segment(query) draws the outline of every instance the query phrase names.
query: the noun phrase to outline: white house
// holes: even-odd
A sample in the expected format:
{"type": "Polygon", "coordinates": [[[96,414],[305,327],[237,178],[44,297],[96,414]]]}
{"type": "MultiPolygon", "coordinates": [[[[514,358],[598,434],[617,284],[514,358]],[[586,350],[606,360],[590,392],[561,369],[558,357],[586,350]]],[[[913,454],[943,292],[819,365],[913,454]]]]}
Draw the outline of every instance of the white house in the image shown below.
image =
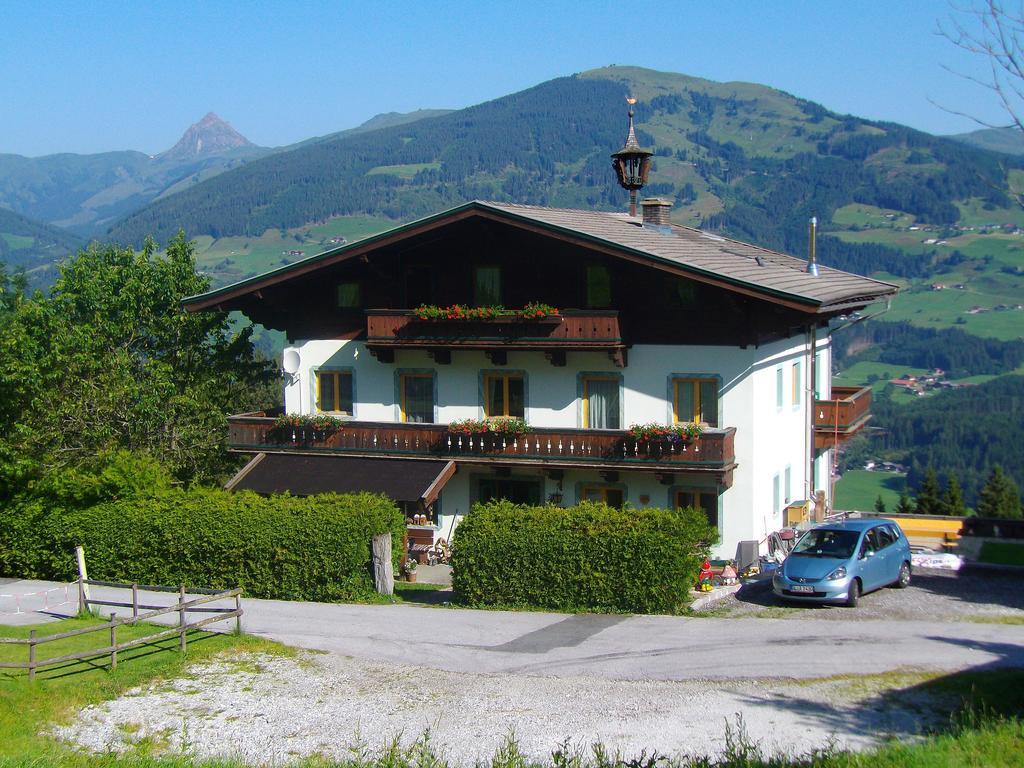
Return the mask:
{"type": "Polygon", "coordinates": [[[240,310],[254,321],[287,332],[285,410],[290,414],[332,414],[345,421],[336,431],[280,427],[269,413],[229,417],[231,448],[256,456],[231,485],[266,492],[289,490],[294,494],[365,489],[384,492],[429,522],[416,531],[445,539],[475,502],[499,496],[525,502],[569,505],[586,498],[636,506],[700,506],[721,532],[715,555],[730,558],[740,540],[760,540],[783,525],[786,504],[830,489],[831,450],[869,419],[870,391],[831,392],[828,322],[897,291],[892,285],[821,266],[811,272],[804,260],[668,222],[669,202],[650,198],[639,215],[480,202],[467,204],[186,301],[188,309],[240,310]],[[448,427],[453,421],[524,419],[525,434],[465,435],[448,427]],[[631,425],[701,424],[700,435],[677,441],[636,440],[631,425]],[[415,308],[434,307],[433,315],[453,306],[510,308],[492,319],[421,319],[415,308]],[[539,303],[541,317],[524,317],[521,308],[539,303]]]}

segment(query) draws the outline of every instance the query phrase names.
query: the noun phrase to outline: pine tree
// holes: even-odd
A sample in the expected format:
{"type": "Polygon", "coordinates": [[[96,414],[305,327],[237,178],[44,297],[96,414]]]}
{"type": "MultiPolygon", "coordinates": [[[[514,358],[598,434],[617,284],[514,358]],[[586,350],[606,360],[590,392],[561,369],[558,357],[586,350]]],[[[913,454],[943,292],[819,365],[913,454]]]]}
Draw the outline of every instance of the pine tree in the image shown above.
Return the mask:
{"type": "Polygon", "coordinates": [[[940,490],[935,470],[930,465],[926,471],[916,499],[916,510],[918,514],[939,515],[944,514],[943,504],[940,495],[940,490]]]}
{"type": "Polygon", "coordinates": [[[966,506],[964,502],[960,485],[956,475],[951,473],[949,477],[945,493],[943,499],[944,513],[948,515],[962,517],[968,514],[966,506]]]}
{"type": "Polygon", "coordinates": [[[996,465],[980,493],[976,511],[980,517],[999,518],[1021,518],[1022,514],[1019,491],[1013,480],[1004,474],[1001,465],[996,465]]]}
{"type": "Polygon", "coordinates": [[[913,502],[909,498],[908,494],[904,490],[900,495],[898,503],[895,510],[897,514],[902,515],[913,514],[915,510],[913,502]]]}
{"type": "Polygon", "coordinates": [[[874,503],[874,510],[882,514],[886,514],[886,505],[880,493],[874,503]]]}

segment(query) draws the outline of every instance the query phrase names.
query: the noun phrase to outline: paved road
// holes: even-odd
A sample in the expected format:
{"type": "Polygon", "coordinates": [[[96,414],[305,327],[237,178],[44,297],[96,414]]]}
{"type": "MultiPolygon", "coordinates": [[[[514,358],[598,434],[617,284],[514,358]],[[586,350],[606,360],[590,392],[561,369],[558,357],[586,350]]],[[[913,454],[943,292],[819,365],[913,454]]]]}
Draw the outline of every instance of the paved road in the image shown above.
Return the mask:
{"type": "MultiPolygon", "coordinates": [[[[1002,665],[1024,667],[1024,625],[985,624],[907,620],[783,620],[763,618],[691,618],[656,616],[582,615],[452,609],[404,605],[384,606],[324,604],[246,599],[244,630],[288,644],[371,660],[403,663],[458,672],[493,674],[506,673],[557,677],[583,675],[612,679],[688,680],[781,677],[814,678],[845,674],[869,674],[904,668],[952,670],[1002,665]]],[[[53,585],[40,582],[22,581],[4,585],[4,593],[39,591],[53,585]]],[[[147,601],[168,602],[167,594],[146,596],[147,601]]],[[[116,594],[111,590],[93,590],[98,597],[116,594]]],[[[0,623],[11,619],[0,604],[0,623]]],[[[75,605],[55,609],[72,613],[75,605]]]]}

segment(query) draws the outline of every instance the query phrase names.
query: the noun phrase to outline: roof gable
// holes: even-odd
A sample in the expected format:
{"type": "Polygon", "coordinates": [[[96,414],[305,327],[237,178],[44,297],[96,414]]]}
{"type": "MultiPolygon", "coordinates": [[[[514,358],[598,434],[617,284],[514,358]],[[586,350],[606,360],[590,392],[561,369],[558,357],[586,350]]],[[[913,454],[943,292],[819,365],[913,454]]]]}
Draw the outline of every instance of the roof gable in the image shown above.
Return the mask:
{"type": "Polygon", "coordinates": [[[814,314],[863,305],[898,291],[895,285],[822,266],[817,277],[807,274],[805,261],[788,255],[699,230],[672,224],[669,229],[644,227],[640,219],[623,213],[562,209],[504,203],[474,201],[242,281],[183,301],[185,308],[195,311],[219,306],[238,298],[439,228],[476,216],[500,221],[544,235],[570,241],[619,257],[814,314]]]}

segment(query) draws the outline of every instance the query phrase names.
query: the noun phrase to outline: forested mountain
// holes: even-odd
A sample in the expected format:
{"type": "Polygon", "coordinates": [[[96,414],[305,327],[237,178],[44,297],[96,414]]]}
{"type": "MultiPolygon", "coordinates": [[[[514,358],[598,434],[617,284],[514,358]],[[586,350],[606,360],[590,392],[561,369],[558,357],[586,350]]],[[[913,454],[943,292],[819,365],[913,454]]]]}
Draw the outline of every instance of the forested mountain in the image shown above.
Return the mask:
{"type": "Polygon", "coordinates": [[[918,488],[927,467],[936,468],[944,484],[950,473],[955,474],[963,489],[965,500],[970,507],[976,503],[977,495],[994,465],[1001,464],[1007,475],[1013,478],[1024,478],[1024,452],[1021,448],[1020,426],[1024,418],[1024,376],[1004,376],[982,385],[960,389],[904,405],[897,405],[883,398],[873,404],[876,421],[884,425],[884,432],[876,439],[882,451],[893,451],[909,464],[908,485],[918,488]]]}
{"type": "MultiPolygon", "coordinates": [[[[622,208],[626,196],[614,182],[607,155],[622,144],[625,130],[624,96],[636,95],[640,142],[656,150],[654,169],[646,193],[675,197],[677,221],[727,230],[748,240],[800,253],[805,246],[807,217],[818,214],[826,234],[835,210],[855,202],[907,212],[926,222],[949,226],[961,217],[956,202],[977,198],[994,207],[1007,206],[1007,175],[1020,161],[900,126],[835,114],[818,105],[757,84],[715,82],[630,67],[613,67],[549,81],[531,89],[476,106],[409,124],[313,143],[257,161],[146,207],[111,228],[111,238],[136,243],[148,233],[165,240],[180,226],[192,234],[257,236],[269,229],[287,229],[339,215],[370,214],[406,221],[476,197],[578,207],[622,208]]],[[[863,272],[882,270],[907,276],[924,275],[934,264],[934,253],[911,258],[883,245],[863,246],[832,238],[822,248],[835,265],[863,272]]]]}
{"type": "Polygon", "coordinates": [[[0,207],[0,266],[5,265],[12,271],[24,270],[33,286],[49,284],[56,275],[56,262],[71,254],[84,245],[83,241],[65,230],[32,220],[0,207]]]}

